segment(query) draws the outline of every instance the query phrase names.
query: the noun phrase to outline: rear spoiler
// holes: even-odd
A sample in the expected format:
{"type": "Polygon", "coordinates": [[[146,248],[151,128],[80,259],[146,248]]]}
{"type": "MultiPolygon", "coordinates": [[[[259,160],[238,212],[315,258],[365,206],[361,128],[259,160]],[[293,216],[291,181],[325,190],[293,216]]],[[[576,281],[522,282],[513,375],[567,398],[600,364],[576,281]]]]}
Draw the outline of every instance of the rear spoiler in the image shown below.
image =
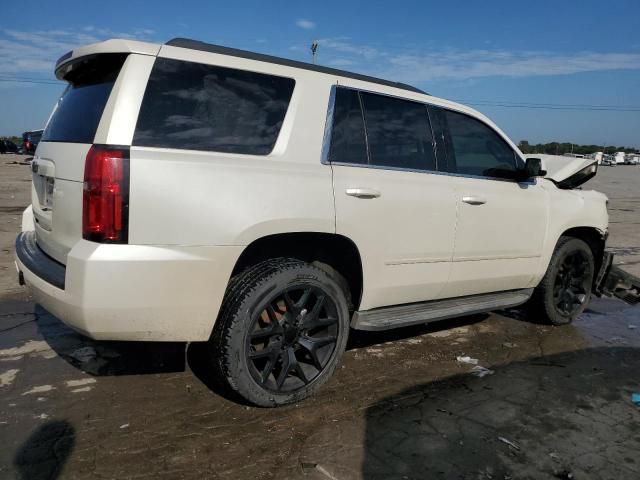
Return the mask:
{"type": "Polygon", "coordinates": [[[145,55],[156,56],[160,50],[162,45],[158,44],[122,39],[112,39],[103,42],[92,44],[75,49],[64,54],[57,61],[55,67],[55,74],[58,79],[63,79],[76,62],[96,55],[110,53],[133,53],[145,55]]]}

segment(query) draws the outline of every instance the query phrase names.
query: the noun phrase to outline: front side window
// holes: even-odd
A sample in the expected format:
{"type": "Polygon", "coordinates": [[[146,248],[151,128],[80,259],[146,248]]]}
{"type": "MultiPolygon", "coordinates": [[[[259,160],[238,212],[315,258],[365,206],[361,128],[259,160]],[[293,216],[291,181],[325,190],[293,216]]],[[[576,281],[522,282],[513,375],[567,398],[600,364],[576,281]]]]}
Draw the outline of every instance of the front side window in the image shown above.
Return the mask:
{"type": "Polygon", "coordinates": [[[512,178],[512,174],[518,169],[517,157],[513,149],[492,129],[480,121],[461,113],[443,110],[443,118],[448,126],[450,141],[450,147],[452,159],[448,162],[449,168],[453,173],[500,178],[512,178]]]}
{"type": "Polygon", "coordinates": [[[361,92],[370,157],[370,164],[395,168],[422,170],[435,170],[436,166],[431,130],[426,106],[419,103],[377,94],[361,92]]]}
{"type": "Polygon", "coordinates": [[[133,145],[259,155],[267,155],[272,151],[281,128],[293,91],[295,83],[293,79],[222,67],[162,58],[158,58],[155,63],[144,95],[133,140],[133,145]]]}

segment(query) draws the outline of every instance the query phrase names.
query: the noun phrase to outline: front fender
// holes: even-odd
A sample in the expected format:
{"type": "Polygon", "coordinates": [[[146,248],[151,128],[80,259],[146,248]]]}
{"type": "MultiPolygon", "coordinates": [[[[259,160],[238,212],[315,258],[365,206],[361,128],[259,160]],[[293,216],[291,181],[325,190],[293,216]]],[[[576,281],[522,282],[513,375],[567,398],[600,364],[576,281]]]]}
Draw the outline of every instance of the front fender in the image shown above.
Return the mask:
{"type": "Polygon", "coordinates": [[[550,206],[547,233],[541,255],[538,271],[530,286],[535,287],[540,282],[547,270],[551,257],[560,238],[569,231],[577,229],[584,230],[590,230],[596,233],[604,239],[607,235],[608,227],[607,197],[602,193],[595,191],[571,190],[561,190],[557,188],[550,182],[545,182],[545,186],[549,192],[550,206]]]}

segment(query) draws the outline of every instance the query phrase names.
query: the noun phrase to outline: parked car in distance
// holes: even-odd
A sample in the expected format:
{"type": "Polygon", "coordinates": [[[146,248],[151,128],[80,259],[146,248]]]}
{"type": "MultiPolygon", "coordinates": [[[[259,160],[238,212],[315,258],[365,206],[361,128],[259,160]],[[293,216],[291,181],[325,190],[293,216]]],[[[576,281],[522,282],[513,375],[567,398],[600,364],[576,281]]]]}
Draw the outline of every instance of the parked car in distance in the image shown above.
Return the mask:
{"type": "Polygon", "coordinates": [[[23,153],[28,154],[34,154],[43,134],[43,130],[33,130],[22,133],[23,143],[23,153]]]}
{"type": "Polygon", "coordinates": [[[18,154],[19,150],[15,143],[10,140],[6,140],[0,139],[0,153],[14,153],[18,154]]]}
{"type": "Polygon", "coordinates": [[[69,83],[45,130],[33,158],[33,203],[23,214],[23,231],[15,241],[19,279],[29,285],[36,301],[77,331],[98,340],[207,342],[214,372],[244,399],[257,405],[272,406],[299,401],[316,391],[335,371],[351,330],[381,330],[525,304],[540,319],[559,326],[573,321],[584,309],[606,275],[607,198],[599,192],[576,189],[598,172],[595,159],[526,159],[512,141],[489,119],[471,108],[433,96],[411,86],[344,71],[183,39],[174,39],[162,45],[125,40],[112,40],[79,48],[63,56],[56,64],[56,77],[69,83]]]}
{"type": "Polygon", "coordinates": [[[636,153],[635,154],[629,153],[625,155],[625,164],[628,165],[639,165],[640,163],[640,154],[636,153]]]}

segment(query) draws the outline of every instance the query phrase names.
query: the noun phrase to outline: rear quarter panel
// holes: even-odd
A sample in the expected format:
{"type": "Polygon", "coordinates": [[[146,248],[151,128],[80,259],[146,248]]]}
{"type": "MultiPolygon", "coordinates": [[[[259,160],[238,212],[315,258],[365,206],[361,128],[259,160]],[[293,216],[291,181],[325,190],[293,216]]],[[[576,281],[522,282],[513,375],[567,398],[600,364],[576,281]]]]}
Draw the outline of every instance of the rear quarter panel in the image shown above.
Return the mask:
{"type": "Polygon", "coordinates": [[[130,166],[130,243],[164,245],[246,245],[265,235],[289,232],[335,232],[335,222],[331,167],[320,162],[326,115],[332,78],[290,68],[263,64],[259,62],[197,52],[186,53],[167,47],[169,57],[293,77],[296,83],[279,137],[271,154],[262,156],[132,146],[130,166]]]}

